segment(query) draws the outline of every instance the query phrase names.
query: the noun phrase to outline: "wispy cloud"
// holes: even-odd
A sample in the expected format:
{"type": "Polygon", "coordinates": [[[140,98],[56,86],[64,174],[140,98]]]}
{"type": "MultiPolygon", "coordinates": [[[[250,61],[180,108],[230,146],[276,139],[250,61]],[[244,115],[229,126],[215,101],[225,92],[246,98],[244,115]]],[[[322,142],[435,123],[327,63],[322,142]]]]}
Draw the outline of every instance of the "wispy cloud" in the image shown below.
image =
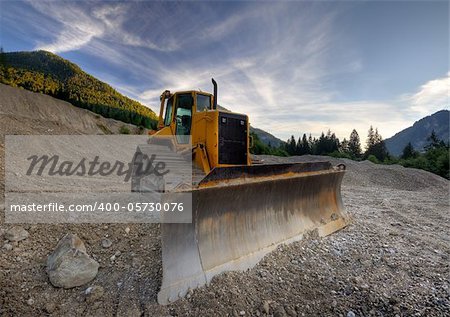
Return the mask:
{"type": "Polygon", "coordinates": [[[53,2],[45,2],[31,1],[30,4],[38,11],[42,14],[47,14],[51,19],[56,21],[60,26],[60,30],[57,34],[55,39],[49,43],[39,43],[35,48],[57,53],[69,51],[78,49],[89,43],[94,37],[99,37],[103,35],[105,31],[105,26],[97,20],[92,19],[83,9],[79,8],[72,3],[67,3],[64,9],[61,10],[62,7],[57,5],[53,2]]]}
{"type": "Polygon", "coordinates": [[[411,110],[418,112],[421,115],[426,115],[435,112],[444,108],[448,109],[450,105],[449,99],[450,81],[450,70],[445,77],[440,78],[429,81],[420,87],[417,92],[411,95],[404,95],[403,98],[412,104],[411,110]]]}
{"type": "Polygon", "coordinates": [[[61,26],[54,40],[48,43],[39,43],[35,48],[58,53],[66,52],[80,49],[92,43],[93,40],[99,39],[126,46],[138,47],[142,47],[158,51],[172,51],[179,47],[172,42],[166,43],[159,45],[151,40],[129,32],[124,29],[124,24],[130,17],[129,12],[129,5],[122,3],[117,3],[103,4],[92,8],[81,4],[86,4],[79,2],[68,2],[63,4],[56,2],[29,1],[31,5],[42,14],[47,14],[49,18],[58,22],[61,26]]]}
{"type": "MultiPolygon", "coordinates": [[[[172,65],[152,64],[153,69],[158,76],[158,84],[135,97],[146,103],[155,104],[161,91],[168,88],[172,90],[194,89],[211,90],[210,77],[214,76],[219,83],[219,103],[234,111],[249,114],[253,125],[267,129],[284,138],[290,133],[298,133],[306,127],[311,128],[310,132],[321,133],[316,122],[320,122],[319,116],[325,112],[334,113],[331,109],[325,110],[319,106],[327,104],[329,109],[332,105],[331,99],[337,93],[323,84],[328,80],[330,66],[329,55],[335,53],[332,49],[340,38],[332,34],[335,12],[331,12],[318,19],[312,14],[313,8],[308,7],[298,13],[296,19],[280,20],[280,15],[288,15],[286,6],[274,6],[274,10],[281,11],[276,15],[264,14],[253,7],[251,12],[240,11],[238,17],[231,16],[212,28],[213,36],[226,37],[232,30],[247,28],[254,29],[263,28],[263,31],[254,33],[253,37],[233,43],[232,49],[239,54],[231,53],[216,61],[208,56],[199,64],[182,62],[172,65]],[[251,19],[256,15],[259,19],[251,19]]],[[[356,57],[351,55],[340,60],[341,70],[332,69],[334,73],[358,71],[355,63],[360,63],[356,57]]],[[[328,117],[329,123],[320,126],[332,127],[333,117],[328,117]]],[[[340,105],[335,105],[334,112],[338,112],[340,105]]],[[[269,10],[265,7],[259,10],[269,10]]]]}

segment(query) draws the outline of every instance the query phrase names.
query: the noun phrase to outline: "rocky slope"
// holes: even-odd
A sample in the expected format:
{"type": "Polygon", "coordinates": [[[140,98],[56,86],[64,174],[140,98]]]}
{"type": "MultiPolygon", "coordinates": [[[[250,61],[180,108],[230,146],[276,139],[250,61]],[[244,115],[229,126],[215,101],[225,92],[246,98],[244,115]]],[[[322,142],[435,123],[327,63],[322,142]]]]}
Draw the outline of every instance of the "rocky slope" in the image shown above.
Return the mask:
{"type": "Polygon", "coordinates": [[[138,129],[136,126],[112,119],[102,117],[90,111],[75,107],[69,103],[43,94],[35,93],[6,85],[0,84],[0,115],[1,135],[14,134],[115,134],[120,133],[120,128],[125,127],[132,133],[145,133],[149,130],[143,129],[138,129]]]}
{"type": "Polygon", "coordinates": [[[405,146],[410,142],[417,151],[422,151],[425,145],[429,144],[428,138],[434,130],[439,140],[444,140],[444,142],[449,142],[449,132],[450,112],[447,110],[442,110],[423,118],[414,123],[413,126],[407,128],[397,133],[393,136],[385,140],[386,146],[390,154],[397,156],[401,155],[405,146]]]}

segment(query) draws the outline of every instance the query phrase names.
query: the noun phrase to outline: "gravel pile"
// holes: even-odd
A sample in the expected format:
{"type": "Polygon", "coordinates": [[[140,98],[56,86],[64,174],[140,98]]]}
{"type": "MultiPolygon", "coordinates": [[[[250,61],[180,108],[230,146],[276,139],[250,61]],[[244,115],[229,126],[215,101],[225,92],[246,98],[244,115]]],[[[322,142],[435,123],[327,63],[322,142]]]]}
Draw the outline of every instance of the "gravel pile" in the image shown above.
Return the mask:
{"type": "MultiPolygon", "coordinates": [[[[4,135],[8,133],[32,133],[33,125],[12,114],[0,120],[9,124],[0,127],[0,316],[48,316],[185,316],[189,315],[212,316],[450,316],[450,248],[449,181],[424,171],[404,168],[398,165],[384,166],[371,163],[310,156],[285,158],[261,157],[266,163],[296,161],[331,160],[333,164],[342,163],[348,165],[342,188],[344,204],[353,221],[348,227],[324,239],[310,238],[288,245],[281,246],[264,258],[257,266],[245,272],[230,272],[215,277],[210,285],[190,292],[185,298],[167,306],[159,306],[155,300],[162,277],[160,231],[158,224],[148,225],[125,224],[67,225],[21,225],[22,230],[13,229],[22,239],[16,239],[7,234],[15,225],[4,223],[4,135]],[[100,265],[95,279],[85,285],[68,289],[53,287],[50,282],[46,270],[47,256],[53,252],[59,240],[69,232],[77,235],[84,242],[87,253],[100,265]],[[22,125],[12,126],[13,119],[22,125]]],[[[46,131],[44,119],[40,119],[38,133],[67,134],[70,128],[57,125],[53,120],[48,125],[53,131],[46,131]]]]}
{"type": "MultiPolygon", "coordinates": [[[[81,314],[86,315],[153,316],[162,315],[299,316],[446,316],[450,310],[449,245],[449,182],[426,172],[395,166],[380,166],[367,162],[360,163],[345,161],[348,169],[342,189],[344,203],[352,219],[351,225],[337,233],[323,239],[310,238],[287,246],[282,246],[267,256],[254,268],[245,272],[229,272],[216,277],[209,286],[190,292],[186,298],[168,306],[159,306],[155,300],[161,280],[161,249],[158,225],[24,225],[30,237],[14,243],[12,250],[3,249],[0,253],[0,307],[3,315],[28,315],[32,314],[69,315],[81,314]],[[60,238],[68,232],[74,232],[85,241],[88,252],[100,265],[98,276],[87,285],[70,289],[57,289],[50,284],[45,269],[46,260],[60,238]],[[103,289],[101,296],[90,296],[89,286],[103,289]],[[378,180],[372,186],[368,179],[376,176],[378,180]],[[105,239],[112,243],[108,248],[103,247],[105,239]]],[[[0,228],[5,231],[13,226],[1,223],[0,228]]],[[[321,158],[307,157],[308,160],[321,158]]]]}

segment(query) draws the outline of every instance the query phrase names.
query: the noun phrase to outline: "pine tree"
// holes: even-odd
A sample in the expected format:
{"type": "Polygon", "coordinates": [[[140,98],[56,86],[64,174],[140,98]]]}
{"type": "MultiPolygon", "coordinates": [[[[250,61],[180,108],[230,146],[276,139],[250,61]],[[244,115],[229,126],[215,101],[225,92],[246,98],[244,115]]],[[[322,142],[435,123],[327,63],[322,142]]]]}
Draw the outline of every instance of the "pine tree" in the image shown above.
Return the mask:
{"type": "Polygon", "coordinates": [[[367,147],[367,149],[364,155],[365,159],[370,158],[368,157],[372,155],[375,156],[379,161],[383,161],[388,158],[389,158],[389,154],[386,147],[385,143],[383,140],[381,135],[379,134],[377,129],[373,130],[373,127],[371,126],[368,132],[367,147]]]}
{"type": "Polygon", "coordinates": [[[349,141],[346,140],[346,138],[344,138],[340,145],[340,149],[339,149],[341,153],[345,153],[345,154],[349,153],[349,141]]]}
{"type": "Polygon", "coordinates": [[[326,150],[325,149],[325,138],[326,138],[323,132],[322,132],[320,137],[319,138],[316,142],[316,153],[314,154],[320,155],[324,154],[326,150]]]}
{"type": "Polygon", "coordinates": [[[331,135],[330,142],[330,146],[329,153],[337,152],[338,151],[340,146],[340,142],[338,138],[336,137],[335,133],[332,133],[331,135]]]}
{"type": "Polygon", "coordinates": [[[413,158],[417,156],[417,152],[414,149],[410,141],[405,147],[403,150],[401,157],[403,159],[413,158]]]}
{"type": "Polygon", "coordinates": [[[427,140],[429,143],[429,144],[425,146],[425,150],[427,150],[440,147],[443,146],[445,146],[445,143],[437,137],[436,133],[435,132],[433,128],[431,135],[427,138],[427,140]]]}
{"type": "Polygon", "coordinates": [[[290,155],[295,155],[296,153],[296,144],[295,137],[292,135],[290,139],[289,138],[286,144],[286,152],[290,155]]]}
{"type": "Polygon", "coordinates": [[[382,141],[382,137],[381,136],[378,132],[378,130],[376,127],[374,135],[375,144],[378,143],[380,143],[382,141]]]}
{"type": "Polygon", "coordinates": [[[303,146],[301,138],[299,136],[299,138],[296,145],[296,155],[301,155],[305,154],[303,152],[303,146]]]}
{"type": "Polygon", "coordinates": [[[310,144],[307,138],[306,134],[303,134],[302,140],[303,150],[304,150],[304,154],[311,154],[311,149],[310,144]]]}
{"type": "Polygon", "coordinates": [[[366,149],[368,149],[372,146],[375,145],[376,141],[375,134],[374,130],[372,126],[371,125],[368,131],[368,135],[366,145],[366,149]]]}
{"type": "Polygon", "coordinates": [[[359,135],[355,129],[354,128],[350,135],[350,137],[348,143],[348,152],[353,159],[357,159],[361,157],[361,153],[362,153],[359,135]]]}

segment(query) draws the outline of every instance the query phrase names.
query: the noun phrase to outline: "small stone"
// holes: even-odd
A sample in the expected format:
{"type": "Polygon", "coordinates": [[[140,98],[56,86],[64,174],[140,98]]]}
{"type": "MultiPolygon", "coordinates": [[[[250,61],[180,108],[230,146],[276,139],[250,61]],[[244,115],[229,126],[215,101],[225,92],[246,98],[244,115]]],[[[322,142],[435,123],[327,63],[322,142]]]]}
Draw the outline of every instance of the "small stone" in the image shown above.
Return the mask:
{"type": "Polygon", "coordinates": [[[125,228],[125,232],[127,235],[130,231],[130,228],[128,227],[125,228]]]}
{"type": "Polygon", "coordinates": [[[104,288],[101,286],[96,285],[86,289],[85,293],[86,297],[86,302],[91,303],[93,303],[97,301],[103,297],[104,293],[104,288]]]}
{"type": "Polygon", "coordinates": [[[112,246],[112,241],[106,238],[104,238],[103,240],[102,238],[101,244],[103,248],[108,248],[112,246]]]}
{"type": "Polygon", "coordinates": [[[361,289],[366,289],[364,290],[369,289],[369,285],[367,284],[363,284],[359,287],[361,287],[361,289]]]}
{"type": "Polygon", "coordinates": [[[264,302],[263,300],[262,306],[262,310],[263,310],[265,314],[269,314],[270,310],[270,308],[269,301],[265,300],[264,302]]]}
{"type": "Polygon", "coordinates": [[[56,308],[55,304],[49,302],[45,304],[45,311],[48,313],[52,313],[54,312],[56,308]]]}
{"type": "Polygon", "coordinates": [[[121,255],[121,251],[117,250],[119,251],[116,251],[114,255],[117,257],[119,257],[121,255]]]}
{"type": "Polygon", "coordinates": [[[138,268],[142,266],[142,260],[141,262],[140,258],[134,257],[132,259],[132,267],[137,268],[138,268]]]}
{"type": "Polygon", "coordinates": [[[240,317],[241,316],[243,316],[247,313],[246,312],[242,310],[242,311],[239,312],[240,317]]]}
{"type": "Polygon", "coordinates": [[[274,315],[272,316],[277,317],[286,317],[287,315],[285,310],[283,306],[278,306],[275,310],[274,315]]]}
{"type": "Polygon", "coordinates": [[[352,311],[348,311],[346,316],[349,317],[356,317],[356,314],[352,311]]]}
{"type": "Polygon", "coordinates": [[[10,251],[14,248],[13,247],[11,244],[7,243],[6,244],[5,243],[3,247],[6,251],[10,251]]]}
{"type": "Polygon", "coordinates": [[[34,299],[33,298],[29,298],[27,301],[27,303],[30,307],[31,306],[34,304],[34,299]]]}
{"type": "Polygon", "coordinates": [[[28,238],[29,234],[25,229],[19,226],[16,226],[6,231],[5,236],[6,239],[12,242],[24,240],[24,239],[28,238]]]}
{"type": "Polygon", "coordinates": [[[110,257],[110,261],[113,261],[111,262],[115,261],[116,257],[117,256],[113,255],[110,257]]]}
{"type": "Polygon", "coordinates": [[[289,306],[285,306],[285,310],[288,316],[295,317],[297,316],[297,313],[294,308],[289,306]]]}

